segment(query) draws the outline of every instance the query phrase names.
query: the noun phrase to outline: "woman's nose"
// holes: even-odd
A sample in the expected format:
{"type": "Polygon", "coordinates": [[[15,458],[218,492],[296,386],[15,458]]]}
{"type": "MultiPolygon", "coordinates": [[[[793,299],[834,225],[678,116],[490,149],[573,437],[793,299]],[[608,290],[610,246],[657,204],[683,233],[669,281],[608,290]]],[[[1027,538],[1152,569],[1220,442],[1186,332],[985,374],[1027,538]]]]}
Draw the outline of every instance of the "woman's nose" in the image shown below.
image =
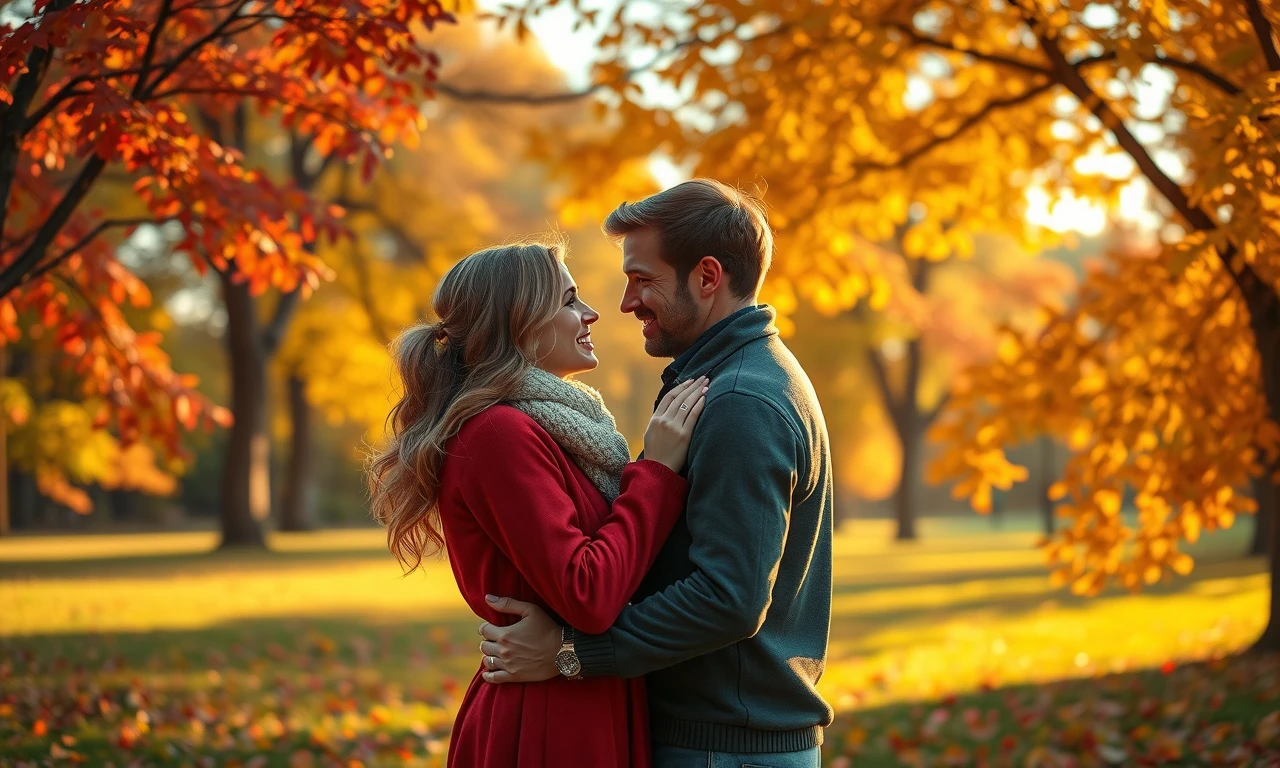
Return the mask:
{"type": "Polygon", "coordinates": [[[599,313],[587,305],[582,317],[583,323],[587,325],[590,325],[596,322],[600,317],[599,313]]]}

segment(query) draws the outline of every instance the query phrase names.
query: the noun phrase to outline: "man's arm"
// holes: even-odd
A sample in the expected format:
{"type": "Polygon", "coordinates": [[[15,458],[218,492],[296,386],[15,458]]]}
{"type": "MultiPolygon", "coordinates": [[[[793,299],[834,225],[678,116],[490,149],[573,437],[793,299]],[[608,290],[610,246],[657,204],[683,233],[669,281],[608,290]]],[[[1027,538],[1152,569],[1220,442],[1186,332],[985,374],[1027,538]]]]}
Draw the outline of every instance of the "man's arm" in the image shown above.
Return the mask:
{"type": "MultiPolygon", "coordinates": [[[[686,519],[690,530],[693,573],[658,593],[624,609],[612,628],[600,635],[576,634],[576,649],[585,675],[635,677],[702,655],[754,635],[764,620],[787,533],[792,493],[797,481],[801,440],[783,416],[769,403],[749,395],[728,392],[708,404],[691,443],[690,494],[686,519]]],[[[523,621],[510,627],[487,629],[486,653],[504,660],[493,666],[506,674],[485,673],[492,682],[542,679],[535,670],[546,665],[516,660],[521,654],[509,646],[550,649],[554,640],[542,621],[536,629],[523,621]]]]}
{"type": "Polygon", "coordinates": [[[602,635],[579,635],[575,646],[586,676],[637,677],[722,648],[756,634],[765,618],[787,534],[792,495],[797,481],[800,441],[792,427],[770,403],[749,395],[727,393],[708,405],[691,447],[690,498],[686,518],[691,536],[690,556],[693,573],[641,602],[626,607],[611,628],[602,635]]]}

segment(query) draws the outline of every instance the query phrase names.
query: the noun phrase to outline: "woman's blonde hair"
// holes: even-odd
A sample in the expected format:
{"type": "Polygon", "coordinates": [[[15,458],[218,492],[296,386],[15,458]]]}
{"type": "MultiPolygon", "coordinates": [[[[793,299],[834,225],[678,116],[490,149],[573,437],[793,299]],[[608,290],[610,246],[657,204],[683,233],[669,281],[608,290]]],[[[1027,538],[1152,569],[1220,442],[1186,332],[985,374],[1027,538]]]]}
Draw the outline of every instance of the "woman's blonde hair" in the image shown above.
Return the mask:
{"type": "Polygon", "coordinates": [[[444,542],[437,504],[446,444],[470,418],[510,396],[537,358],[536,342],[540,330],[560,310],[560,264],[565,255],[562,242],[540,241],[489,248],[465,257],[444,275],[432,300],[438,323],[416,325],[403,333],[396,342],[395,358],[404,392],[388,416],[389,442],[370,456],[366,469],[373,517],[387,528],[388,547],[409,573],[417,568],[424,557],[441,552],[444,542]]]}

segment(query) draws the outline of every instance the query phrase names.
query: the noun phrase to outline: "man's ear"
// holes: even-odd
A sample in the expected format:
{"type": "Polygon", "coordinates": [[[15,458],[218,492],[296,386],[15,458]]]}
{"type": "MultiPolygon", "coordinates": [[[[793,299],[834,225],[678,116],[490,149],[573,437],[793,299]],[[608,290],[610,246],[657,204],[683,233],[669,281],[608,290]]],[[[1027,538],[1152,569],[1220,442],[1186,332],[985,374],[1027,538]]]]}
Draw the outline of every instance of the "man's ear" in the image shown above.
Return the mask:
{"type": "Polygon", "coordinates": [[[708,298],[715,294],[727,277],[719,260],[711,256],[704,256],[695,267],[692,273],[695,279],[694,287],[694,293],[701,298],[708,298]]]}

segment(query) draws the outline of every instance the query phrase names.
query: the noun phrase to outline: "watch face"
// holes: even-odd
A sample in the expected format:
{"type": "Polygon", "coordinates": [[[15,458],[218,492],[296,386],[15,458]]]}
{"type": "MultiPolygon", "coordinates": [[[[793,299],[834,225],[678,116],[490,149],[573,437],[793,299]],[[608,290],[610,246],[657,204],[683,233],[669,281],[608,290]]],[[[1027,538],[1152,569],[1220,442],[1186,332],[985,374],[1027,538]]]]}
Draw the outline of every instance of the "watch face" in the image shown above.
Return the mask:
{"type": "Polygon", "coordinates": [[[555,664],[562,675],[571,676],[578,674],[581,668],[580,661],[573,652],[565,650],[558,653],[555,659],[555,664]]]}

